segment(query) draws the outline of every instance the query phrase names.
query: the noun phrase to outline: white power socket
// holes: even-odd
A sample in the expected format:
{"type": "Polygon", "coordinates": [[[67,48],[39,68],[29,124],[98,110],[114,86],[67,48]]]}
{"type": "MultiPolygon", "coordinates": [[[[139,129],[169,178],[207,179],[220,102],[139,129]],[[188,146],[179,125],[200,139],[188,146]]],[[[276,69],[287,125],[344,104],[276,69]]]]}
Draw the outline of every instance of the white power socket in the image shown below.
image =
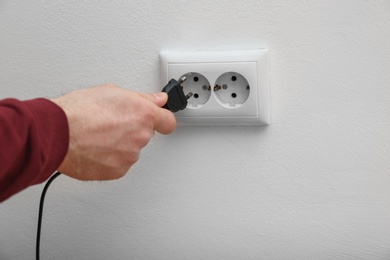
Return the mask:
{"type": "Polygon", "coordinates": [[[162,85],[165,85],[171,78],[178,79],[185,75],[187,79],[182,85],[185,94],[192,92],[193,96],[188,100],[188,104],[186,109],[175,114],[179,124],[188,125],[265,125],[270,123],[270,96],[269,73],[269,57],[267,49],[257,49],[259,50],[241,51],[192,52],[165,51],[160,53],[161,65],[161,77],[162,85]]]}

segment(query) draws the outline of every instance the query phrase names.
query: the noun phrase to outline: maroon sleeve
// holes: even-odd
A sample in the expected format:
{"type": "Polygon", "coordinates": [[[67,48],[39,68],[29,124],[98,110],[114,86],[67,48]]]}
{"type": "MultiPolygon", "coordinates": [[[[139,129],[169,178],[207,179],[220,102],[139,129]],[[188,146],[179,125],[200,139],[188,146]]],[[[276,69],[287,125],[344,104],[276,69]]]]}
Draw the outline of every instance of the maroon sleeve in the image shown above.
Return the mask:
{"type": "Polygon", "coordinates": [[[43,182],[50,177],[53,173],[61,164],[67,152],[69,143],[69,131],[67,119],[63,110],[50,100],[40,98],[35,100],[21,101],[14,99],[6,99],[0,101],[0,201],[3,201],[18,192],[29,186],[43,182]]]}

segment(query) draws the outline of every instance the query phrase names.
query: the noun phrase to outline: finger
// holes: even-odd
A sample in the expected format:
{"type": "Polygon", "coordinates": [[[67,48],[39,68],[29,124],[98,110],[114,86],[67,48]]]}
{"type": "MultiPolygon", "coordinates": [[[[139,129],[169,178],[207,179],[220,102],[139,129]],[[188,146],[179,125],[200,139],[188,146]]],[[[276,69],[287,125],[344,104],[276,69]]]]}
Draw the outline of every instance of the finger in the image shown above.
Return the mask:
{"type": "Polygon", "coordinates": [[[166,104],[168,97],[167,93],[162,92],[153,94],[139,93],[139,95],[155,104],[157,106],[153,106],[152,121],[152,126],[154,130],[162,134],[169,134],[173,132],[176,128],[176,120],[172,112],[163,108],[159,108],[166,104]]]}
{"type": "Polygon", "coordinates": [[[166,109],[156,107],[153,120],[153,126],[154,130],[162,134],[169,134],[173,132],[176,128],[176,119],[172,112],[166,109]]]}
{"type": "Polygon", "coordinates": [[[167,103],[168,97],[167,93],[163,92],[159,92],[159,93],[150,94],[144,93],[139,93],[140,95],[149,100],[155,104],[160,107],[162,107],[167,103]]]}

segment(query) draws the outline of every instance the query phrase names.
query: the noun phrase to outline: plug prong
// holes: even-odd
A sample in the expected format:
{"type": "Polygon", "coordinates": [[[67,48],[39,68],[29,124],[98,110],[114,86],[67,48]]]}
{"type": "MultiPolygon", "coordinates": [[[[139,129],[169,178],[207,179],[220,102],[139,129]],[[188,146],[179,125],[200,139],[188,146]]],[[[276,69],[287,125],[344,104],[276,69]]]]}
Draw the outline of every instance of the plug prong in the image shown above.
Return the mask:
{"type": "Polygon", "coordinates": [[[186,95],[187,100],[191,97],[194,95],[192,94],[194,93],[190,92],[186,95]]]}
{"type": "Polygon", "coordinates": [[[180,78],[178,82],[180,84],[182,84],[185,80],[186,82],[187,77],[184,76],[180,78]]]}

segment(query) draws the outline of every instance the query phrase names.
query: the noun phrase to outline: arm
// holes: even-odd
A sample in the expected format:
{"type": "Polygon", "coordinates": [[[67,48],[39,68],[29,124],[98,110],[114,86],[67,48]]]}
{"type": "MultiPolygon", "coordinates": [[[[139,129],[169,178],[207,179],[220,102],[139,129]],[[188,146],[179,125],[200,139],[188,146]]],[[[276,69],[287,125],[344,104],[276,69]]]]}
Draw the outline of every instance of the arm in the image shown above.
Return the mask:
{"type": "Polygon", "coordinates": [[[173,113],[161,107],[166,104],[168,98],[166,93],[150,94],[138,93],[109,84],[93,88],[78,90],[53,100],[65,111],[69,122],[70,132],[70,139],[68,152],[63,162],[59,168],[61,172],[71,177],[82,180],[103,180],[116,179],[122,177],[138,159],[142,148],[149,142],[155,131],[164,134],[172,133],[176,127],[176,121],[173,113]]]}
{"type": "Polygon", "coordinates": [[[14,99],[8,99],[0,101],[0,202],[29,186],[43,182],[55,171],[64,158],[68,148],[69,139],[67,119],[62,109],[52,102],[46,99],[38,99],[26,101],[21,101],[14,99]]]}
{"type": "Polygon", "coordinates": [[[165,134],[171,133],[176,128],[176,120],[171,112],[161,107],[168,101],[166,93],[150,94],[144,94],[131,91],[112,85],[106,85],[93,88],[79,90],[51,100],[40,99],[33,101],[3,101],[0,105],[0,148],[0,202],[19,191],[31,185],[43,182],[57,169],[70,177],[82,180],[104,180],[121,178],[139,158],[140,151],[149,141],[155,131],[165,134]]]}

